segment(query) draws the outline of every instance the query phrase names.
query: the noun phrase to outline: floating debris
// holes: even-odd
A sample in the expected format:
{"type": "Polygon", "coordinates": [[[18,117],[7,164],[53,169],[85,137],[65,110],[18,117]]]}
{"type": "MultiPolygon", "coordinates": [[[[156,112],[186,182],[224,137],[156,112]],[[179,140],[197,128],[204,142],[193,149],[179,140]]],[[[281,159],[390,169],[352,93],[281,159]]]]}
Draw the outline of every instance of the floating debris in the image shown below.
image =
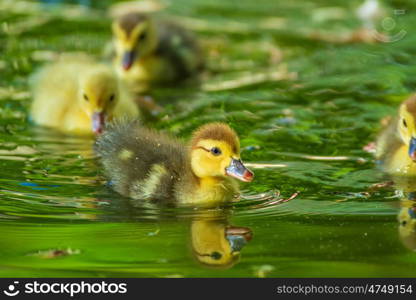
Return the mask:
{"type": "Polygon", "coordinates": [[[221,91],[235,89],[267,82],[273,82],[287,80],[295,80],[297,77],[297,73],[293,72],[289,72],[285,67],[280,67],[279,70],[246,75],[240,77],[236,79],[223,81],[216,83],[208,83],[202,85],[202,90],[209,92],[221,91]]]}
{"type": "Polygon", "coordinates": [[[288,166],[285,164],[280,164],[264,163],[265,164],[259,163],[245,163],[246,166],[249,167],[257,169],[270,168],[284,168],[288,166]]]}
{"type": "Polygon", "coordinates": [[[262,266],[257,266],[253,268],[254,270],[254,276],[258,278],[266,278],[268,274],[272,272],[275,268],[274,266],[270,265],[260,265],[262,266]]]}
{"type": "Polygon", "coordinates": [[[109,8],[108,13],[111,18],[116,18],[126,13],[138,12],[145,13],[149,13],[163,10],[168,6],[164,3],[156,1],[148,1],[131,1],[119,3],[113,5],[109,8]]]}
{"type": "Polygon", "coordinates": [[[338,156],[317,156],[307,155],[303,155],[300,157],[306,159],[310,160],[314,160],[333,161],[355,161],[360,163],[364,163],[368,161],[367,160],[363,158],[359,157],[338,156]]]}
{"type": "Polygon", "coordinates": [[[35,256],[44,259],[50,259],[55,258],[72,255],[76,255],[81,253],[82,252],[78,249],[73,249],[69,248],[65,249],[56,249],[40,250],[34,253],[27,254],[30,256],[35,256]]]}

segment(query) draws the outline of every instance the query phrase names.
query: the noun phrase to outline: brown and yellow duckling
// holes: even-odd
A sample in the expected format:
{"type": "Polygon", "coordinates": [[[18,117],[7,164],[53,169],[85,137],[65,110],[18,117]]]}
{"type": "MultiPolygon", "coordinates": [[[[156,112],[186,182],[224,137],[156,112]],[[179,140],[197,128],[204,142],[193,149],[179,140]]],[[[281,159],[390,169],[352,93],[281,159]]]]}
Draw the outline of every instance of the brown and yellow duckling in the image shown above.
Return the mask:
{"type": "Polygon", "coordinates": [[[114,61],[115,67],[119,76],[131,85],[143,83],[159,83],[174,82],[186,79],[198,73],[203,68],[203,60],[199,46],[191,33],[174,23],[164,20],[157,19],[149,14],[135,12],[131,12],[120,16],[112,23],[113,37],[113,44],[115,55],[114,61]]]}
{"type": "Polygon", "coordinates": [[[391,119],[389,124],[381,134],[377,140],[376,157],[381,163],[385,171],[391,175],[402,176],[416,176],[416,95],[413,95],[401,104],[397,116],[391,119]]]}
{"type": "Polygon", "coordinates": [[[43,68],[34,76],[32,84],[33,100],[31,107],[31,117],[34,122],[43,126],[53,128],[66,133],[89,135],[95,133],[101,133],[106,121],[110,121],[115,118],[129,118],[134,119],[138,117],[139,111],[129,94],[120,88],[117,78],[110,67],[96,62],[88,57],[78,57],[64,58],[43,68]]]}
{"type": "Polygon", "coordinates": [[[244,166],[240,158],[240,147],[239,140],[235,132],[228,125],[221,123],[212,123],[204,125],[194,132],[192,139],[188,146],[166,135],[144,128],[137,122],[115,124],[100,136],[96,144],[96,150],[100,158],[106,175],[115,191],[125,196],[137,199],[148,199],[157,201],[184,204],[217,204],[229,200],[238,195],[238,186],[235,179],[247,182],[253,180],[253,173],[244,166]]]}

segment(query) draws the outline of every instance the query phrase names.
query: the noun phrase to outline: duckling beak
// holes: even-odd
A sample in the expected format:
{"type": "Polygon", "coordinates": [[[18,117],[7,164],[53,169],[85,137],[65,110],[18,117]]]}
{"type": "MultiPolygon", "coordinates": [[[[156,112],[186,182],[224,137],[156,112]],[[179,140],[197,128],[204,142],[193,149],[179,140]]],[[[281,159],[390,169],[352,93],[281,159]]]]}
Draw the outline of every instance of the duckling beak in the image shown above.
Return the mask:
{"type": "Polygon", "coordinates": [[[136,56],[134,51],[127,51],[123,54],[122,61],[122,65],[125,71],[129,70],[131,66],[132,66],[136,56]]]}
{"type": "Polygon", "coordinates": [[[250,228],[244,227],[238,227],[230,226],[225,229],[226,240],[227,239],[233,252],[237,252],[242,250],[241,249],[252,239],[252,232],[250,228]]]}
{"type": "Polygon", "coordinates": [[[254,174],[250,170],[245,167],[240,159],[236,159],[232,158],[230,165],[225,169],[227,175],[238,179],[245,182],[250,182],[253,180],[254,174]]]}
{"type": "Polygon", "coordinates": [[[408,153],[411,159],[415,162],[416,162],[416,138],[414,137],[412,137],[409,144],[409,148],[408,153]]]}
{"type": "Polygon", "coordinates": [[[101,134],[104,128],[105,120],[105,114],[102,112],[94,112],[92,116],[92,129],[95,134],[101,134]]]}

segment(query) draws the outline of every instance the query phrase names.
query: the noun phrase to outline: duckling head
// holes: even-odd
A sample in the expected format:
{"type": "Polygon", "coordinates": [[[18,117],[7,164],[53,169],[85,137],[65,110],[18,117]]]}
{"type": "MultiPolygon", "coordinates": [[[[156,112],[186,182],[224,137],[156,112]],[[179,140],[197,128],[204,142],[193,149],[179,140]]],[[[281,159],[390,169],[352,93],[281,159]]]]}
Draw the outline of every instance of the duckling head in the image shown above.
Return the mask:
{"type": "Polygon", "coordinates": [[[193,253],[198,262],[204,265],[214,267],[228,268],[234,265],[239,260],[241,250],[252,238],[252,232],[249,228],[241,227],[231,226],[220,220],[202,220],[193,220],[191,227],[191,240],[193,253]]]}
{"type": "Polygon", "coordinates": [[[112,114],[119,95],[117,80],[110,70],[97,68],[84,75],[80,80],[79,99],[81,108],[88,116],[91,120],[91,128],[94,133],[98,134],[102,132],[106,121],[112,119],[112,114]]]}
{"type": "Polygon", "coordinates": [[[246,182],[252,181],[254,174],[244,166],[240,158],[240,143],[235,131],[231,129],[228,125],[221,123],[210,123],[201,127],[194,132],[191,144],[191,165],[193,173],[199,178],[232,177],[240,180],[246,182]]]}
{"type": "Polygon", "coordinates": [[[151,53],[156,49],[158,42],[155,25],[151,17],[150,16],[138,13],[129,13],[122,16],[113,22],[112,28],[114,37],[114,43],[117,56],[121,59],[122,66],[125,71],[129,70],[136,60],[146,56],[151,53]]]}
{"type": "Polygon", "coordinates": [[[402,140],[408,147],[408,153],[411,159],[416,162],[416,94],[403,103],[400,107],[399,112],[398,128],[399,134],[402,140]]]}

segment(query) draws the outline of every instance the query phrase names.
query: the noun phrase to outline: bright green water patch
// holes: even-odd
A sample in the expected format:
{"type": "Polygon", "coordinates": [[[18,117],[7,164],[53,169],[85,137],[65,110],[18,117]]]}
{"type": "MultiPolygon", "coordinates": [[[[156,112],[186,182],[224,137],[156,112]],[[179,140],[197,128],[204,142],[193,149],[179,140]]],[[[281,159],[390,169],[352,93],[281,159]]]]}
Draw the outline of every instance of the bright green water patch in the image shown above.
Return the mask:
{"type": "Polygon", "coordinates": [[[361,25],[354,12],[361,1],[226,1],[173,0],[166,12],[197,32],[207,53],[209,70],[200,89],[169,89],[154,91],[155,100],[165,105],[165,111],[148,125],[188,138],[193,129],[208,121],[226,121],[240,134],[244,161],[254,165],[255,182],[241,185],[246,198],[232,206],[225,216],[218,211],[207,212],[215,217],[212,226],[220,229],[230,225],[250,228],[254,236],[241,251],[241,257],[225,268],[210,268],[200,264],[195,256],[192,235],[200,212],[186,209],[163,209],[134,203],[117,195],[105,186],[91,151],[91,141],[69,137],[37,129],[28,120],[28,78],[33,71],[58,51],[83,51],[99,56],[110,39],[110,20],[105,16],[109,1],[101,1],[89,10],[71,6],[39,8],[35,2],[23,9],[5,4],[16,1],[0,1],[0,143],[0,228],[2,235],[0,251],[0,276],[50,276],[224,277],[357,276],[415,276],[416,258],[414,251],[403,246],[399,234],[397,216],[402,203],[392,187],[373,191],[369,186],[386,180],[363,147],[375,138],[382,117],[394,112],[399,102],[414,89],[416,83],[414,54],[416,50],[414,4],[403,1],[385,1],[385,8],[390,15],[394,9],[406,9],[406,14],[396,16],[396,28],[386,33],[392,36],[401,30],[408,32],[401,40],[389,43],[339,43],[312,38],[317,34],[336,36],[356,30],[361,25]],[[299,191],[295,200],[280,204],[268,196],[279,190],[283,199],[299,191]],[[276,81],[276,72],[291,73],[288,80],[276,81]]]}

